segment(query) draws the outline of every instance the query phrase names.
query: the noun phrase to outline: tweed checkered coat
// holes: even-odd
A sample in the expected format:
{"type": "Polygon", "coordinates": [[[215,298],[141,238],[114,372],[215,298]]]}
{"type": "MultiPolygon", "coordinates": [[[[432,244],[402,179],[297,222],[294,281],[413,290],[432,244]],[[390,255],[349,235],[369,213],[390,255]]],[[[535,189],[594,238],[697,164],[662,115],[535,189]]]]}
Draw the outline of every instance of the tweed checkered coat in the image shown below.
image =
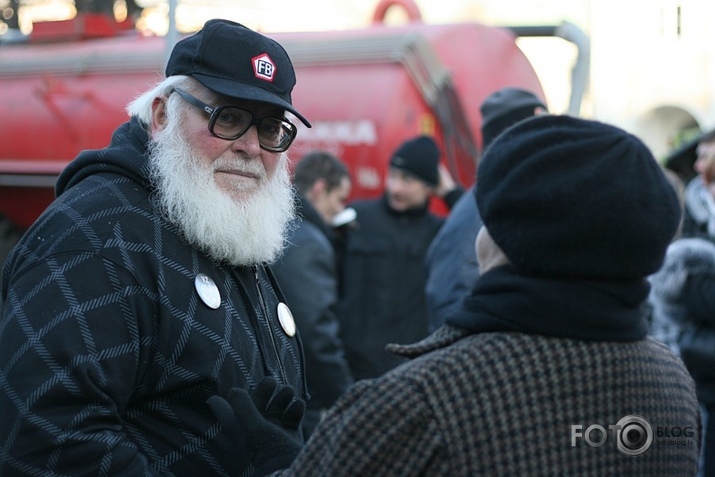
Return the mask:
{"type": "MultiPolygon", "coordinates": [[[[379,378],[359,382],[337,402],[291,467],[280,475],[304,476],[395,476],[475,477],[480,476],[693,476],[697,468],[699,441],[699,418],[693,383],[680,361],[664,346],[652,339],[630,342],[592,342],[509,332],[472,334],[465,330],[447,325],[423,341],[411,346],[392,346],[393,350],[414,359],[379,378]],[[595,423],[607,429],[629,415],[643,416],[651,424],[655,438],[646,452],[632,457],[618,450],[616,436],[610,435],[601,447],[593,447],[571,430],[576,424],[582,432],[595,423]],[[693,436],[674,443],[657,437],[658,430],[677,428],[693,436]]],[[[598,442],[598,434],[589,435],[592,442],[598,442]]]]}
{"type": "Polygon", "coordinates": [[[215,262],[183,240],[178,230],[156,213],[150,199],[151,189],[146,176],[146,134],[135,118],[116,132],[110,148],[82,154],[60,178],[59,197],[27,233],[10,258],[4,273],[2,318],[0,322],[0,475],[74,476],[85,475],[137,476],[152,475],[252,475],[246,456],[236,452],[236,441],[219,434],[220,427],[205,401],[211,395],[226,395],[233,386],[250,388],[266,374],[295,387],[300,396],[305,392],[300,340],[283,332],[275,314],[280,298],[265,267],[233,267],[215,262]],[[195,283],[199,273],[211,277],[221,298],[217,309],[210,308],[202,299],[195,283]]]}

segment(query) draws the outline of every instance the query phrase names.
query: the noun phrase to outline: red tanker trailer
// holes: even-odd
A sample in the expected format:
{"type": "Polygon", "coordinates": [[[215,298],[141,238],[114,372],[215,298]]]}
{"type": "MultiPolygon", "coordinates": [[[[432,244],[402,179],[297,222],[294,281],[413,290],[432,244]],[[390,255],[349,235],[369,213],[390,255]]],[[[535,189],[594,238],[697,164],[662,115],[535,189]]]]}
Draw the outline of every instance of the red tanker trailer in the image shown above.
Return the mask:
{"type": "MultiPolygon", "coordinates": [[[[295,65],[298,81],[293,97],[295,106],[313,123],[313,129],[301,129],[289,153],[294,160],[316,147],[334,152],[348,163],[354,179],[353,198],[373,196],[380,192],[389,154],[404,139],[422,132],[434,135],[445,153],[445,164],[465,187],[472,182],[480,143],[478,106],[489,93],[503,86],[520,86],[544,95],[532,66],[515,44],[515,31],[472,23],[437,25],[423,24],[412,0],[390,0],[379,3],[372,26],[357,30],[326,32],[268,34],[284,45],[295,65]],[[406,9],[411,21],[404,26],[388,27],[382,22],[387,8],[398,3],[406,9]]],[[[130,100],[161,79],[168,47],[166,38],[142,36],[129,26],[99,14],[81,13],[71,21],[35,24],[33,32],[24,42],[0,43],[0,232],[0,259],[22,230],[30,225],[53,198],[53,186],[58,173],[83,149],[104,147],[115,128],[128,119],[124,109],[130,100]]]]}

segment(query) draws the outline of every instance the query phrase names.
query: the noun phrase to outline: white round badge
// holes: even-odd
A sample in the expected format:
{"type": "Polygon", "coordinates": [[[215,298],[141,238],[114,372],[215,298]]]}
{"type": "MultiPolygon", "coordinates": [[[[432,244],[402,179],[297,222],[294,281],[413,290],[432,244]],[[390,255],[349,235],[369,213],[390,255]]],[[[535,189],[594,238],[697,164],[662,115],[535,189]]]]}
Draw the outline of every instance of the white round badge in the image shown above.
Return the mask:
{"type": "Polygon", "coordinates": [[[292,313],[289,308],[286,304],[282,302],[278,304],[277,309],[278,318],[282,328],[286,334],[290,337],[294,336],[296,332],[296,325],[292,313]]]}
{"type": "Polygon", "coordinates": [[[202,301],[209,307],[213,309],[219,308],[221,301],[219,289],[211,278],[205,274],[199,273],[195,279],[195,286],[198,294],[202,301]]]}

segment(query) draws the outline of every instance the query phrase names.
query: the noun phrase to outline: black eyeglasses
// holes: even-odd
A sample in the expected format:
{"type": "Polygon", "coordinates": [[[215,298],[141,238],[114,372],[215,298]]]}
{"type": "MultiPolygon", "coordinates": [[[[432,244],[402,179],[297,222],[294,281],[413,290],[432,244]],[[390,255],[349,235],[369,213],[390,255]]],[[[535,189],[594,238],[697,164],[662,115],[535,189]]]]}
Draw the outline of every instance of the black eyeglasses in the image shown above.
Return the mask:
{"type": "Polygon", "coordinates": [[[209,115],[208,126],[209,132],[216,137],[227,140],[235,140],[242,136],[252,125],[256,125],[260,147],[265,150],[272,152],[284,152],[289,148],[297,133],[297,128],[290,121],[270,117],[256,118],[250,111],[231,105],[223,105],[213,108],[185,91],[176,88],[173,90],[189,103],[201,109],[209,115]]]}

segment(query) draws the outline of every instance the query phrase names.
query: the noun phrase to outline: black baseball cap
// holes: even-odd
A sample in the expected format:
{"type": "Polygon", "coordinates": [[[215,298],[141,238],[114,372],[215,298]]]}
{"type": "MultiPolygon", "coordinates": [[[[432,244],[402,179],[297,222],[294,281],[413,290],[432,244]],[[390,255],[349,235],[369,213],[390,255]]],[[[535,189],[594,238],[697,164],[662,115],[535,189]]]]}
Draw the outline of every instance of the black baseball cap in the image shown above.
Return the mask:
{"type": "Polygon", "coordinates": [[[291,112],[303,122],[307,127],[311,127],[311,123],[292,106],[291,93],[296,81],[294,70],[288,54],[282,46],[275,41],[238,23],[223,19],[213,19],[206,22],[201,30],[179,41],[174,47],[167,64],[165,72],[166,77],[177,75],[189,75],[208,88],[220,94],[233,98],[267,103],[278,106],[291,112]]]}

